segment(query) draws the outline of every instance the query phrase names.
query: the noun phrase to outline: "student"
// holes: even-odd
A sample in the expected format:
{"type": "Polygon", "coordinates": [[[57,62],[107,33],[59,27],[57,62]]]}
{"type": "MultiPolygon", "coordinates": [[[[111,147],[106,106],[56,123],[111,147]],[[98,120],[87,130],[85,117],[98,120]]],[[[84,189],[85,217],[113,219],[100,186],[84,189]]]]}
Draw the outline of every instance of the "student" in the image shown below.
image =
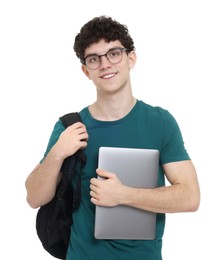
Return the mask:
{"type": "Polygon", "coordinates": [[[173,116],[166,110],[160,107],[155,107],[135,98],[132,93],[130,77],[130,71],[134,68],[136,61],[136,54],[134,44],[126,26],[121,24],[109,17],[101,16],[93,19],[84,25],[75,39],[74,50],[82,65],[82,71],[95,85],[97,97],[94,103],[84,108],[80,112],[83,123],[78,122],[64,130],[61,121],[56,122],[47,147],[44,157],[27,178],[26,182],[27,196],[27,201],[32,208],[37,208],[49,202],[53,197],[57,186],[61,178],[60,168],[65,158],[73,154],[79,149],[84,149],[87,157],[87,163],[81,172],[82,184],[82,200],[79,208],[75,213],[75,222],[71,229],[70,243],[67,253],[67,260],[99,260],[104,258],[108,260],[132,260],[136,259],[143,260],[162,260],[162,239],[165,222],[165,213],[188,212],[193,212],[198,209],[200,200],[199,186],[195,168],[185,148],[180,130],[173,116]],[[114,173],[107,172],[102,169],[97,169],[98,151],[101,146],[125,147],[158,149],[160,153],[160,160],[158,180],[158,188],[150,189],[135,188],[124,186],[114,173]],[[111,207],[121,204],[157,213],[156,234],[156,240],[95,240],[94,235],[94,221],[95,205],[111,207]],[[97,179],[96,175],[105,176],[105,180],[97,179]],[[165,177],[171,185],[165,187],[165,177]]]}

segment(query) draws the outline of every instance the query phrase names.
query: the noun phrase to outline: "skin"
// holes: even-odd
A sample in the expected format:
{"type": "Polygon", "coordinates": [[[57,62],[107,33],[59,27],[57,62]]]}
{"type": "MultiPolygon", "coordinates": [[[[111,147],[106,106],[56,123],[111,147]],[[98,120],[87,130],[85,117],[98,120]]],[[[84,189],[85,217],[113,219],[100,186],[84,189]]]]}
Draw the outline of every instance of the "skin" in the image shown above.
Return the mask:
{"type": "MultiPolygon", "coordinates": [[[[91,202],[96,205],[105,206],[127,205],[145,210],[164,213],[185,212],[197,211],[200,201],[200,191],[195,168],[191,160],[168,163],[163,165],[164,173],[170,184],[169,186],[150,189],[145,189],[128,187],[122,184],[115,173],[108,172],[97,168],[96,173],[105,179],[92,178],[90,182],[90,188],[91,202]]],[[[96,100],[93,104],[89,106],[89,111],[94,118],[99,120],[110,121],[121,119],[130,112],[136,102],[132,92],[130,77],[130,71],[134,66],[136,62],[136,53],[133,51],[129,53],[123,52],[123,58],[119,64],[111,64],[104,55],[101,58],[101,65],[95,70],[91,70],[82,64],[82,70],[87,77],[92,80],[96,88],[97,96],[96,100]]],[[[64,159],[75,152],[80,148],[85,148],[87,145],[88,136],[86,128],[83,124],[78,122],[65,130],[60,137],[47,156],[42,164],[38,164],[36,167],[26,179],[27,200],[31,207],[36,208],[46,203],[52,199],[55,193],[55,189],[61,178],[60,168],[64,159]]],[[[100,40],[99,42],[91,45],[85,50],[85,56],[95,53],[99,55],[106,53],[110,49],[116,47],[124,47],[119,41],[107,42],[100,40]]]]}

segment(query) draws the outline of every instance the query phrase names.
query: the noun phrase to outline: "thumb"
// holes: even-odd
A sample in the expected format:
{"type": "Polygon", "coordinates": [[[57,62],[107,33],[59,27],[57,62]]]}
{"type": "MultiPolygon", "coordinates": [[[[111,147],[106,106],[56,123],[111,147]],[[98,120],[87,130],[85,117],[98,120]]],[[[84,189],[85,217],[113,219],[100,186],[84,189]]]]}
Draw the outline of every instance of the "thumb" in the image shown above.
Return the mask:
{"type": "Polygon", "coordinates": [[[112,178],[114,175],[114,173],[108,172],[102,169],[97,169],[96,172],[100,177],[107,178],[112,178]]]}

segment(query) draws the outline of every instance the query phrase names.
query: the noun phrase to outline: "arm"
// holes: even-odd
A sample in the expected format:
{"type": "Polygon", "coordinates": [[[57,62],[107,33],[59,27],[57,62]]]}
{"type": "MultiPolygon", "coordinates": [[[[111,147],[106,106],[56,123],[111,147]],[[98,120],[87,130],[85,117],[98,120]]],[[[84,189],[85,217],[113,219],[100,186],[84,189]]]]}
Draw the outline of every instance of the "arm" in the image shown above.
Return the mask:
{"type": "Polygon", "coordinates": [[[169,163],[163,165],[166,176],[171,185],[164,187],[160,187],[152,189],[143,189],[124,186],[119,180],[115,174],[106,172],[101,170],[96,171],[98,174],[108,179],[105,180],[98,180],[94,178],[91,181],[91,190],[92,202],[97,205],[106,206],[126,205],[154,212],[165,213],[184,212],[195,211],[198,209],[200,200],[200,191],[195,169],[191,160],[169,163]]]}
{"type": "Polygon", "coordinates": [[[81,122],[77,122],[63,131],[58,140],[49,152],[42,163],[37,165],[31,173],[27,178],[25,182],[25,186],[27,191],[27,202],[32,208],[36,208],[41,206],[49,202],[53,197],[55,193],[57,185],[61,179],[61,174],[60,170],[64,159],[73,154],[78,150],[86,147],[88,138],[88,135],[85,127],[81,122]]]}

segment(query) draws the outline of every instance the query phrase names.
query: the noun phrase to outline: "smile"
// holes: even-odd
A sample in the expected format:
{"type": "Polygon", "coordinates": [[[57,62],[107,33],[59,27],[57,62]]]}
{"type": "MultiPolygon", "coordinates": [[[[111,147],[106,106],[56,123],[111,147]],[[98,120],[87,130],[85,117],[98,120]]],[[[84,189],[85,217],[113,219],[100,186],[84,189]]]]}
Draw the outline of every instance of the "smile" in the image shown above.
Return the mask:
{"type": "Polygon", "coordinates": [[[101,77],[104,79],[108,79],[113,77],[117,74],[115,73],[111,73],[113,74],[108,74],[101,77]]]}

